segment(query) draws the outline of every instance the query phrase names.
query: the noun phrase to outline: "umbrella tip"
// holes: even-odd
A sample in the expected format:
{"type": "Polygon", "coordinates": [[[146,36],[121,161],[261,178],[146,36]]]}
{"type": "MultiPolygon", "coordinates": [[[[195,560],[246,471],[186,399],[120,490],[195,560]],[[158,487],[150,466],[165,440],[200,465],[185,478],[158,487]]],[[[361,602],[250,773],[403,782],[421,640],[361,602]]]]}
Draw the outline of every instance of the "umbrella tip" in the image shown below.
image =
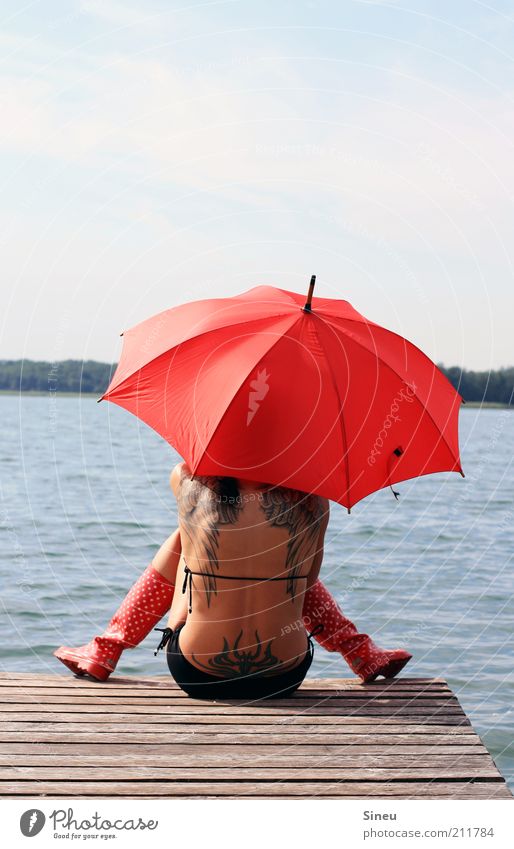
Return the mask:
{"type": "Polygon", "coordinates": [[[103,396],[101,396],[101,397],[97,399],[97,403],[101,402],[103,400],[103,396]]]}
{"type": "Polygon", "coordinates": [[[311,278],[308,291],[307,300],[305,304],[302,309],[306,312],[312,312],[311,306],[312,298],[316,279],[316,275],[312,275],[311,278]]]}

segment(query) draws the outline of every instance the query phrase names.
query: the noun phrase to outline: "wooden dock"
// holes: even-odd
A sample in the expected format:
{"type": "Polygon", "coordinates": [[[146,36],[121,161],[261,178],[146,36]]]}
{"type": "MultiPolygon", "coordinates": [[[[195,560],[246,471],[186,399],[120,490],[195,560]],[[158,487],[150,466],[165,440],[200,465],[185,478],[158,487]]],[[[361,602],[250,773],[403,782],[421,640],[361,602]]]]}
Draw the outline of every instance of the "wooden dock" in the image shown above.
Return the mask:
{"type": "Polygon", "coordinates": [[[448,685],[441,679],[404,678],[362,686],[354,679],[308,679],[292,699],[252,702],[207,702],[189,699],[167,676],[146,678],[113,677],[103,684],[70,675],[0,674],[0,797],[153,798],[359,798],[372,797],[464,799],[513,798],[504,780],[448,685]]]}

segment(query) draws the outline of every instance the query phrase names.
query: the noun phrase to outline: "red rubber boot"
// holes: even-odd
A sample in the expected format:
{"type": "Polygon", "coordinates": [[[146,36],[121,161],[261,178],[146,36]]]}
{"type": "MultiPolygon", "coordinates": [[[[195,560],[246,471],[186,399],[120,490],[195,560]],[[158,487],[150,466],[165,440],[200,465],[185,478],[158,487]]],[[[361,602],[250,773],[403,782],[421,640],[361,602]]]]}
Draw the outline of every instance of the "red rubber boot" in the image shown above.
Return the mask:
{"type": "Polygon", "coordinates": [[[381,675],[385,678],[394,678],[413,656],[402,649],[384,650],[375,645],[367,634],[360,634],[354,624],[345,617],[335,601],[319,579],[305,594],[303,610],[303,620],[306,628],[310,631],[320,623],[323,627],[321,634],[314,635],[317,642],[330,652],[340,652],[354,673],[360,677],[363,683],[369,683],[381,675]]]}
{"type": "Polygon", "coordinates": [[[87,674],[100,681],[105,681],[114,670],[123,650],[137,646],[150,632],[170,608],[174,592],[174,586],[163,576],[150,563],[129,592],[102,635],[96,636],[86,645],[76,648],[62,646],[52,653],[78,676],[87,674]]]}

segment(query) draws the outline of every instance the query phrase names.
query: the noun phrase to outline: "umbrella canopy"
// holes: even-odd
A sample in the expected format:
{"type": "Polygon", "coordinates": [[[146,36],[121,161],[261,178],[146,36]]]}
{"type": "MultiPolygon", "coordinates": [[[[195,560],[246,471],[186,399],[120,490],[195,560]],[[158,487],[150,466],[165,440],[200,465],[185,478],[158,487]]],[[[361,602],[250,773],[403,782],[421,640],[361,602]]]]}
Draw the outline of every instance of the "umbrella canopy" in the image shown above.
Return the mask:
{"type": "Polygon", "coordinates": [[[436,472],[455,471],[462,473],[458,442],[458,413],[462,399],[436,365],[411,342],[363,317],[346,300],[312,298],[313,277],[307,302],[304,295],[269,286],[259,286],[234,297],[195,301],[165,311],[124,332],[122,358],[103,398],[123,407],[151,426],[178,451],[195,474],[231,476],[281,485],[325,496],[350,508],[370,493],[399,481],[436,472]]]}

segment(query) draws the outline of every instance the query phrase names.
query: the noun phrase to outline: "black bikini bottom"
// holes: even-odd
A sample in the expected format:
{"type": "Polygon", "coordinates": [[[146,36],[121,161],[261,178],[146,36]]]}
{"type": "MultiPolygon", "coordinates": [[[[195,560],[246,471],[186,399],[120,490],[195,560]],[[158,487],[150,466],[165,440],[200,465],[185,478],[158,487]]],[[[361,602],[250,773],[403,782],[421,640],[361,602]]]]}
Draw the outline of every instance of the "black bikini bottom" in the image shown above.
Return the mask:
{"type": "Polygon", "coordinates": [[[204,699],[247,699],[284,698],[293,693],[302,683],[313,660],[314,647],[309,634],[306,655],[296,667],[275,675],[264,675],[260,673],[253,673],[237,678],[221,678],[200,670],[185,658],[179,646],[179,637],[183,624],[175,629],[164,629],[160,647],[166,647],[168,667],[172,676],[176,682],[189,696],[204,699]]]}

